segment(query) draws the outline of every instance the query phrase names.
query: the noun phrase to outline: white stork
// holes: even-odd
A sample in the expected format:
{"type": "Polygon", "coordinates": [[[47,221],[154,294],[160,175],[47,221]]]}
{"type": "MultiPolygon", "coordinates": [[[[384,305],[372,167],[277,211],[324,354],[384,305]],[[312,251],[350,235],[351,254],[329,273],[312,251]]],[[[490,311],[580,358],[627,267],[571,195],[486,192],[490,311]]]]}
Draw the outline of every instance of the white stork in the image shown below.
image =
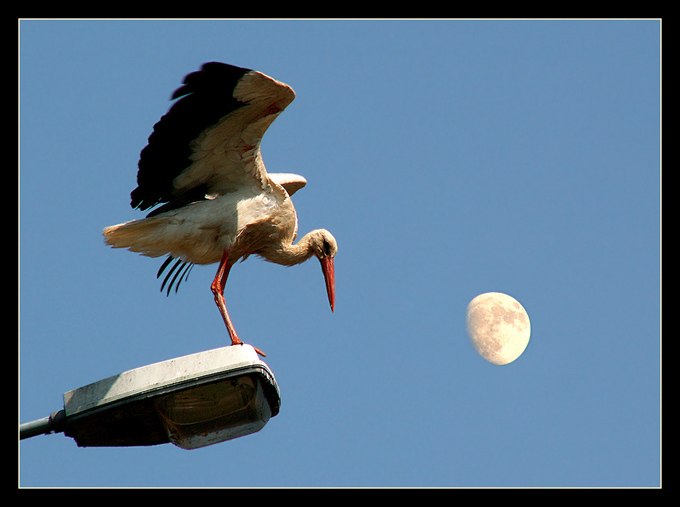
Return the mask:
{"type": "Polygon", "coordinates": [[[259,72],[217,62],[210,62],[186,76],[181,87],[174,92],[172,99],[178,99],[155,126],[140,156],[137,186],[131,193],[131,207],[143,210],[155,207],[146,218],[108,227],[103,230],[105,242],[115,248],[126,248],[150,257],[168,256],[158,272],[158,278],[174,259],[161,287],[161,292],[169,280],[167,294],[176,281],[175,290],[194,264],[220,263],[211,289],[230,336],[232,345],[241,344],[227,311],[223,294],[229,271],[234,263],[254,253],[271,262],[289,266],[303,262],[314,255],[320,260],[331,310],[335,303],[334,265],[337,243],[331,233],[323,229],[313,230],[294,245],[298,227],[296,213],[290,196],[306,184],[306,180],[299,175],[267,173],[261,157],[260,144],[264,133],[275,119],[294,99],[295,93],[289,86],[259,72]]]}

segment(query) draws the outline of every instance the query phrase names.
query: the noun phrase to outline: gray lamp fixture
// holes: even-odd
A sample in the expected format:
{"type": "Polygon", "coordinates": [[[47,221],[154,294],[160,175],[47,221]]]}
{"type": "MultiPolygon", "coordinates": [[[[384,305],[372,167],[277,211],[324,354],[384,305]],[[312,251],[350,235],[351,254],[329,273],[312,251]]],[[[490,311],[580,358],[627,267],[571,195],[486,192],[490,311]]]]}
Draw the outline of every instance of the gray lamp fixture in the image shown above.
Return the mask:
{"type": "Polygon", "coordinates": [[[170,442],[184,449],[195,449],[256,432],[263,428],[270,418],[278,414],[281,400],[278,386],[272,372],[250,345],[244,344],[205,351],[133,369],[68,392],[64,394],[64,409],[45,418],[20,425],[20,439],[55,432],[64,432],[66,436],[74,438],[78,446],[142,446],[162,444],[170,442]]]}

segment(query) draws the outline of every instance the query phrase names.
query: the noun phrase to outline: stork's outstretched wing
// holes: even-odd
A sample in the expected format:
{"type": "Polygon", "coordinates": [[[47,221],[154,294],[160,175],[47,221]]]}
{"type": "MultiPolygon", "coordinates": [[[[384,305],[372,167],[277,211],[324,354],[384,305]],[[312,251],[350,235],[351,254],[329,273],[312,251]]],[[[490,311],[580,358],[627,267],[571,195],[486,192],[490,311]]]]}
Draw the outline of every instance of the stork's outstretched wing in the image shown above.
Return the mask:
{"type": "Polygon", "coordinates": [[[152,211],[152,215],[212,196],[220,195],[255,184],[263,188],[267,183],[266,172],[260,158],[260,143],[265,131],[278,115],[295,97],[294,91],[287,85],[256,71],[216,62],[203,64],[200,70],[186,76],[181,87],[174,92],[172,99],[178,99],[155,126],[146,146],[141,153],[137,178],[138,186],[131,194],[131,207],[145,210],[160,204],[165,205],[152,211]]]}

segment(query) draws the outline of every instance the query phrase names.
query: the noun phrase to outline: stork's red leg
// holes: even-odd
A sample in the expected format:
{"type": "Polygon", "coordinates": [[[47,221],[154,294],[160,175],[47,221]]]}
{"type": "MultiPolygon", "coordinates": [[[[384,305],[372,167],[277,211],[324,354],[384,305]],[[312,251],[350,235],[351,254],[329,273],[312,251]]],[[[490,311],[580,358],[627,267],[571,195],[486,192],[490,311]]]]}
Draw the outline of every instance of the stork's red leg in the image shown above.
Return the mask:
{"type": "Polygon", "coordinates": [[[223,294],[227,279],[231,266],[228,262],[228,250],[225,250],[220,263],[216,276],[211,285],[211,289],[214,295],[216,303],[225,323],[233,345],[241,344],[242,343],[237,335],[227,311],[223,294]]]}
{"type": "MultiPolygon", "coordinates": [[[[238,337],[228,314],[224,298],[224,290],[231,265],[228,261],[229,257],[229,251],[225,250],[220,263],[216,276],[211,285],[211,289],[214,295],[215,301],[222,316],[231,339],[233,345],[238,345],[243,343],[238,337]]],[[[258,349],[255,348],[256,352],[263,356],[267,356],[258,349]]]]}

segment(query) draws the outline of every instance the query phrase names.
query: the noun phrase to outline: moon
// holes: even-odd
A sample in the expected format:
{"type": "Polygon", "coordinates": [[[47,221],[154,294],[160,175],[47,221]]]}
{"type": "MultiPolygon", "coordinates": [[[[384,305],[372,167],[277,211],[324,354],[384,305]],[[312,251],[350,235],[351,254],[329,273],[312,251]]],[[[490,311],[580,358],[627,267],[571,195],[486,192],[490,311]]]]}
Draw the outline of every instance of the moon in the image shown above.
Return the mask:
{"type": "Polygon", "coordinates": [[[515,299],[507,294],[495,292],[489,292],[477,296],[468,304],[466,314],[467,329],[473,346],[483,359],[495,365],[504,365],[513,362],[523,353],[527,346],[530,338],[530,322],[528,314],[522,305],[515,299]]]}

